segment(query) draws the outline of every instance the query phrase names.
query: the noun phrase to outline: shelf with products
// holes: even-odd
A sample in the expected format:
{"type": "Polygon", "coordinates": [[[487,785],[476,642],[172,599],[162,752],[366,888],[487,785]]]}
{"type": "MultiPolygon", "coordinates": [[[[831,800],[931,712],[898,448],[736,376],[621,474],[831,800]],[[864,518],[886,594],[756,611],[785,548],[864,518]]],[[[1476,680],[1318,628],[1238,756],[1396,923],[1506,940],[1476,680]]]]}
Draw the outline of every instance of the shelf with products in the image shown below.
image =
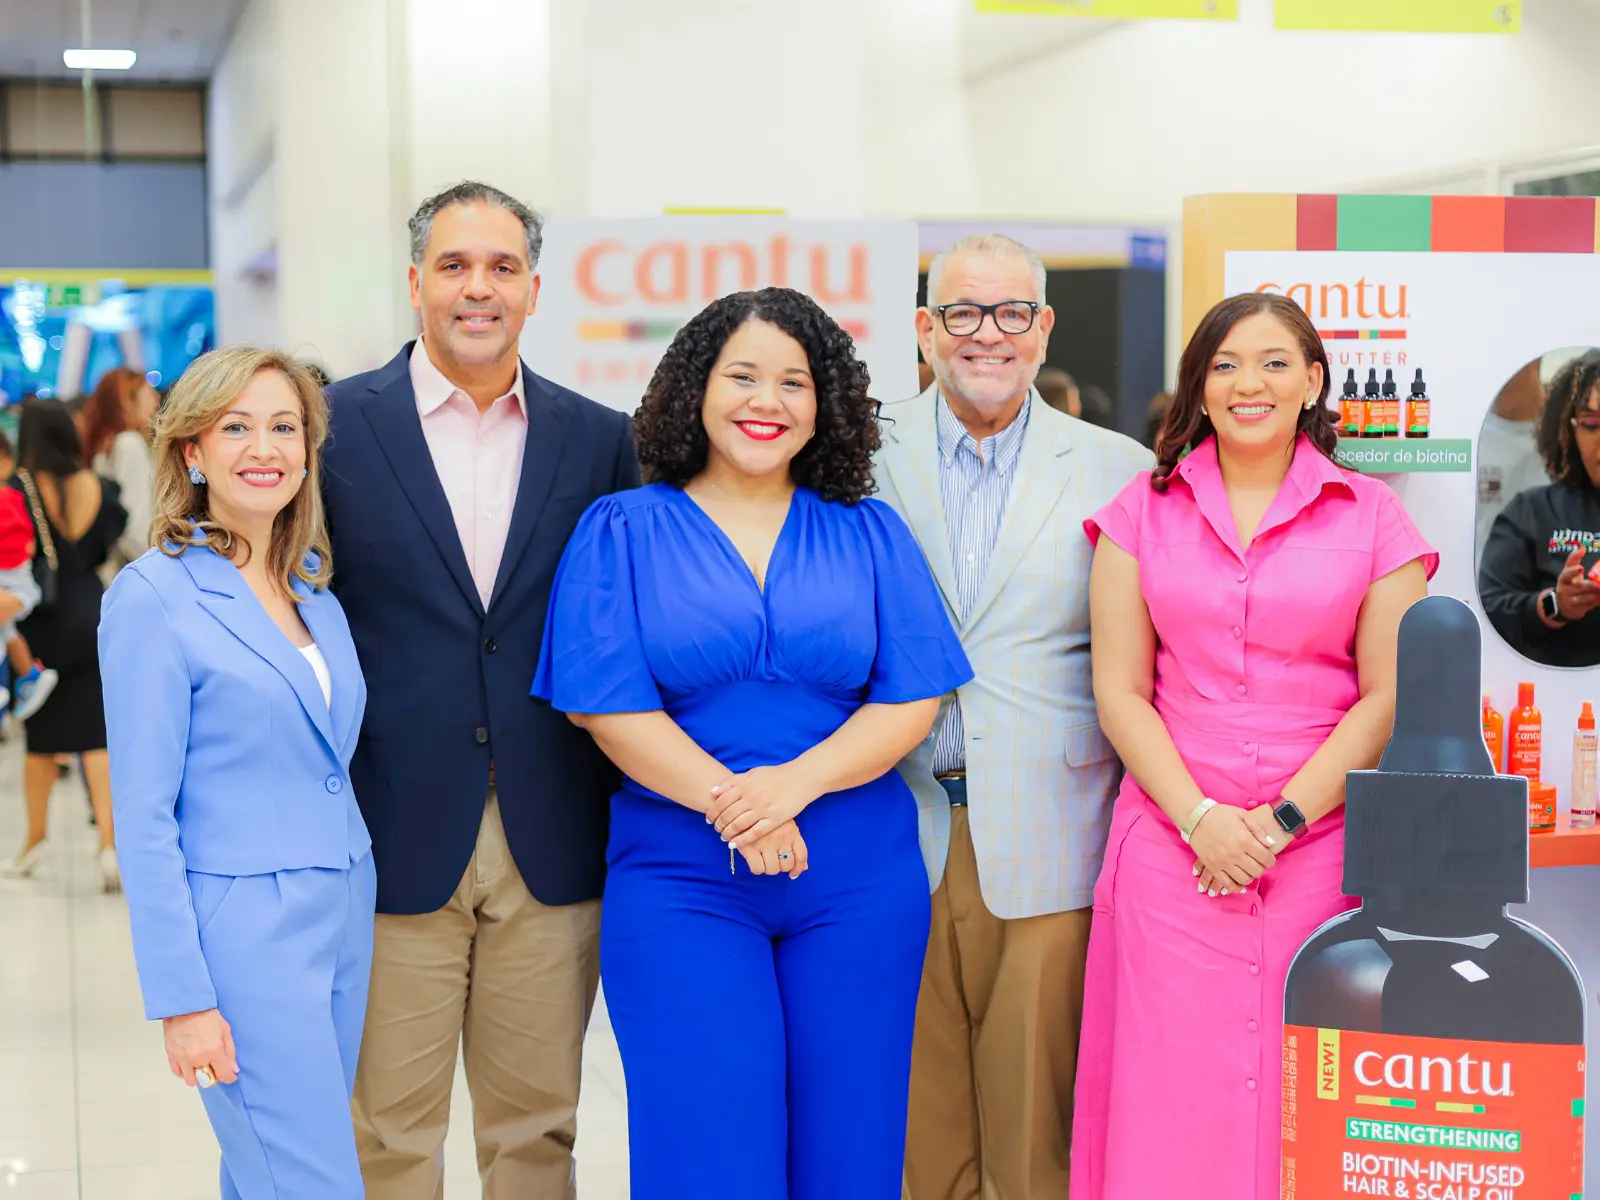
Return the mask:
{"type": "Polygon", "coordinates": [[[1572,827],[1570,813],[1558,814],[1556,828],[1530,834],[1530,867],[1545,868],[1600,865],[1600,826],[1572,827]]]}

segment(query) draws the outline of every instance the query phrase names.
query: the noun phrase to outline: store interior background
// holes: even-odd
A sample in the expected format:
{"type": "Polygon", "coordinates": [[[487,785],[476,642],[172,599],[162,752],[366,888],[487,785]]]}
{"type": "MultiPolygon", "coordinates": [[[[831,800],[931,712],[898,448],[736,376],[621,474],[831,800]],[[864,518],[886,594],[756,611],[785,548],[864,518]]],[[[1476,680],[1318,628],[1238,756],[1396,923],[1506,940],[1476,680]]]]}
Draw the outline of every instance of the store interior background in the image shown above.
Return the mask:
{"type": "MultiPolygon", "coordinates": [[[[407,298],[405,221],[418,198],[464,176],[484,177],[558,216],[647,217],[682,208],[781,210],[794,217],[912,217],[925,224],[1046,224],[1165,238],[1165,274],[1137,279],[1149,359],[1114,386],[1123,409],[1171,380],[1181,342],[1181,201],[1202,193],[1595,194],[1600,180],[1600,0],[1527,0],[1517,36],[1276,32],[1269,0],[1242,0],[1237,24],[978,15],[971,0],[473,0],[92,0],[93,44],[139,50],[132,72],[97,75],[88,124],[82,75],[61,67],[61,48],[81,44],[82,0],[0,0],[0,286],[21,271],[210,273],[217,342],[277,343],[345,375],[384,363],[417,327],[407,298]]],[[[0,1186],[30,1196],[143,1198],[215,1194],[208,1178],[173,1183],[175,1165],[216,1160],[196,1104],[180,1093],[170,1111],[118,1074],[168,1093],[157,1038],[140,1025],[122,913],[69,875],[45,895],[0,888],[0,934],[23,965],[0,982],[0,1028],[45,1046],[36,1060],[0,1050],[0,1186]],[[12,1135],[60,1101],[72,1117],[25,1161],[12,1135]],[[39,1101],[37,1079],[66,1055],[75,1061],[76,1087],[39,1101]],[[151,1128],[115,1137],[133,1102],[151,1128]],[[58,988],[79,989],[64,1013],[58,988]]],[[[579,1160],[597,1198],[627,1194],[619,1069],[600,1020],[579,1160]]],[[[1588,927],[1598,872],[1587,867],[1562,893],[1574,925],[1588,927]]],[[[470,1139],[452,1138],[451,1195],[470,1195],[470,1139]]],[[[1117,269],[1081,262],[1079,278],[1051,277],[1052,294],[1095,295],[1088,273],[1117,269]]],[[[0,782],[0,840],[17,832],[21,798],[0,782]]],[[[1064,365],[1094,383],[1089,351],[1064,365]]],[[[20,778],[9,747],[0,780],[20,778]]],[[[454,1124],[467,1130],[464,1094],[454,1124]]]]}

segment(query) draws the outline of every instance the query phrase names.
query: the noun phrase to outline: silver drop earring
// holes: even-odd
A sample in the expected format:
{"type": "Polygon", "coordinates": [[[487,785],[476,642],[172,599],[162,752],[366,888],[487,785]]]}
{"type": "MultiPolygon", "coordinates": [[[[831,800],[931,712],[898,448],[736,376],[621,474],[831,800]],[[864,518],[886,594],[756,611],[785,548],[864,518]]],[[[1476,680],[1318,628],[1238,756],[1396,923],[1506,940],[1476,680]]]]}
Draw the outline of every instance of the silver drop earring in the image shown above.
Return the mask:
{"type": "Polygon", "coordinates": [[[302,478],[304,479],[308,477],[308,468],[302,468],[302,478]]]}
{"type": "Polygon", "coordinates": [[[197,486],[203,486],[206,482],[206,478],[198,466],[191,465],[188,472],[191,483],[197,486]]]}

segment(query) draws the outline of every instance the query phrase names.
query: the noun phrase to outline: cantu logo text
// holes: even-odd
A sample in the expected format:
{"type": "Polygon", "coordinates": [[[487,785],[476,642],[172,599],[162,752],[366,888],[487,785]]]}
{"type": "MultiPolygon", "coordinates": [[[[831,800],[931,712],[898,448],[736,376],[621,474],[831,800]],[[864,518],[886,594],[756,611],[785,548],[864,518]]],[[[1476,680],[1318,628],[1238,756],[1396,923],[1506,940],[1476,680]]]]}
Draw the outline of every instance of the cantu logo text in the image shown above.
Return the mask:
{"type": "Polygon", "coordinates": [[[1365,1051],[1355,1058],[1353,1068],[1356,1080],[1364,1086],[1410,1091],[1458,1092],[1465,1095],[1512,1096],[1511,1063],[1494,1064],[1487,1060],[1476,1060],[1466,1053],[1454,1061],[1441,1057],[1419,1057],[1409,1054],[1399,1054],[1386,1057],[1374,1051],[1365,1051]],[[1498,1087],[1495,1075],[1498,1070],[1498,1087]]]}
{"type": "Polygon", "coordinates": [[[1257,288],[1258,292],[1283,294],[1295,302],[1315,321],[1360,319],[1369,320],[1405,320],[1410,318],[1406,284],[1372,283],[1363,277],[1352,282],[1335,282],[1319,284],[1298,282],[1285,286],[1274,282],[1264,283],[1257,288]]]}
{"type": "Polygon", "coordinates": [[[604,239],[588,246],[578,255],[573,272],[577,290],[592,304],[611,307],[651,305],[680,307],[705,303],[729,293],[767,286],[792,287],[805,291],[824,307],[870,303],[870,254],[867,245],[805,244],[781,233],[762,243],[733,240],[701,243],[679,240],[658,241],[638,248],[618,239],[604,239]]]}

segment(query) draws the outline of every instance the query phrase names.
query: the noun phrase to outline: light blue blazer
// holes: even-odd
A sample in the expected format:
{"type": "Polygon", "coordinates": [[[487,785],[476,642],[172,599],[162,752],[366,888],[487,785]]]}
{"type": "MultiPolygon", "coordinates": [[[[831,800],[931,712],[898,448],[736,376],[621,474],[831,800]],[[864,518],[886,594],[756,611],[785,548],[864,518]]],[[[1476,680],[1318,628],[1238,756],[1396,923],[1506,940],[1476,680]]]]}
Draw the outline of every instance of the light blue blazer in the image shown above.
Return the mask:
{"type": "Polygon", "coordinates": [[[349,765],[366,703],[366,688],[344,613],[334,595],[295,583],[302,618],[327,661],[332,681],[331,710],[309,663],[267,614],[231,561],[200,545],[175,558],[154,549],[121,571],[104,599],[99,637],[117,843],[146,1015],[151,1019],[214,1008],[216,996],[205,960],[187,872],[234,877],[308,868],[346,869],[369,852],[370,840],[350,785],[349,765]]]}

